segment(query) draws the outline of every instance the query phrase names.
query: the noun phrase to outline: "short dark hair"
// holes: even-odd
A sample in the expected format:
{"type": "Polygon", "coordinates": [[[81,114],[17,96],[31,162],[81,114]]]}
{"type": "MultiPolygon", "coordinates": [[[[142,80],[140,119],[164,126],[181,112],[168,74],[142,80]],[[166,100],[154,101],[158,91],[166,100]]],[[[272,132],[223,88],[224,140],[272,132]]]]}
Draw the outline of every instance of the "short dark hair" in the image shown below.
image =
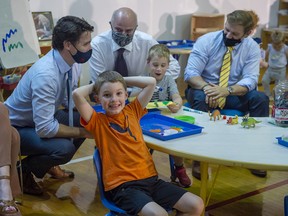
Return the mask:
{"type": "Polygon", "coordinates": [[[52,41],[52,46],[54,49],[61,50],[64,48],[63,42],[66,40],[72,42],[70,43],[74,44],[79,40],[82,33],[88,31],[93,33],[94,27],[89,24],[88,23],[88,22],[83,19],[73,16],[65,16],[58,20],[53,30],[52,41]]]}
{"type": "Polygon", "coordinates": [[[127,86],[125,81],[122,75],[119,73],[115,71],[107,71],[103,72],[98,76],[94,85],[94,91],[98,96],[100,89],[104,83],[108,82],[112,83],[119,82],[123,85],[124,89],[127,90],[127,86]]]}

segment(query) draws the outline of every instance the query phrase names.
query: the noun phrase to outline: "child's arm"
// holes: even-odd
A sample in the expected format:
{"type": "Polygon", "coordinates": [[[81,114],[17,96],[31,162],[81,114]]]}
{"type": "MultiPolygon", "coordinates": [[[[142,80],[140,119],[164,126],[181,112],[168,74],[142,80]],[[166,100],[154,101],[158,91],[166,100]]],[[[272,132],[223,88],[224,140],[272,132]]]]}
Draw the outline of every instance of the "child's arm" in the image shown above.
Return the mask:
{"type": "Polygon", "coordinates": [[[173,94],[172,97],[173,104],[171,104],[167,106],[171,112],[175,113],[179,111],[181,109],[183,101],[182,100],[181,96],[178,94],[173,94]]]}
{"type": "Polygon", "coordinates": [[[75,105],[75,106],[79,112],[82,118],[87,122],[89,121],[92,115],[94,110],[93,109],[86,99],[87,96],[92,93],[94,85],[94,83],[91,83],[91,84],[83,86],[78,88],[73,91],[73,98],[75,105]]]}
{"type": "Polygon", "coordinates": [[[269,58],[269,49],[267,49],[265,53],[265,61],[268,62],[269,58]]]}
{"type": "Polygon", "coordinates": [[[267,68],[268,67],[268,63],[263,59],[261,59],[260,62],[260,68],[267,68]]]}
{"type": "Polygon", "coordinates": [[[142,106],[143,110],[145,108],[151,99],[156,85],[156,81],[155,78],[151,77],[146,77],[134,76],[132,77],[124,77],[124,79],[127,85],[129,86],[133,86],[137,87],[142,88],[142,90],[137,97],[138,99],[138,100],[142,106]]]}
{"type": "Polygon", "coordinates": [[[268,48],[265,52],[265,57],[260,59],[260,68],[267,68],[269,66],[268,63],[268,59],[269,53],[268,48]]]}

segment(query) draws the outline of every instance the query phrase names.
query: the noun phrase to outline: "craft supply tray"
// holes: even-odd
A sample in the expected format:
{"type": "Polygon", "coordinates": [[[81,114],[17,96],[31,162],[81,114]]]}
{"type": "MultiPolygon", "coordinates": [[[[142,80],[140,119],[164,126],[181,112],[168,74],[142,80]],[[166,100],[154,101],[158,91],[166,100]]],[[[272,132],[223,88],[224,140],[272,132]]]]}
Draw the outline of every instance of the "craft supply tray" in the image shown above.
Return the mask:
{"type": "Polygon", "coordinates": [[[165,116],[158,114],[157,114],[152,113],[144,115],[140,121],[140,123],[143,133],[143,134],[162,140],[169,140],[182,137],[191,135],[201,133],[203,128],[199,126],[185,122],[165,116]],[[173,128],[183,129],[182,130],[175,134],[167,135],[163,135],[164,130],[170,129],[174,129],[173,128]],[[160,130],[160,132],[151,132],[151,130],[160,130]]]}
{"type": "Polygon", "coordinates": [[[288,142],[282,139],[282,137],[276,137],[277,141],[278,139],[278,144],[282,145],[286,147],[288,147],[288,142]]]}

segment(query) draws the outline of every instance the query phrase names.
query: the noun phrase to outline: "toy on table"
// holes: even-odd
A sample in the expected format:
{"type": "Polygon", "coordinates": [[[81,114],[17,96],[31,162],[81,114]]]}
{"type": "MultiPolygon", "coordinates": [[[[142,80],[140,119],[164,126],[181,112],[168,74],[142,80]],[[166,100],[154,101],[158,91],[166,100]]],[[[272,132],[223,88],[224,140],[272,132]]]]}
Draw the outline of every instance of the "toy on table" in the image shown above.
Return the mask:
{"type": "Polygon", "coordinates": [[[183,130],[181,127],[175,126],[171,126],[170,128],[166,129],[163,130],[163,132],[160,128],[158,129],[159,128],[155,129],[151,129],[148,131],[155,133],[162,134],[160,135],[166,136],[176,134],[184,131],[183,130]]]}
{"type": "Polygon", "coordinates": [[[248,128],[248,129],[252,127],[254,128],[256,124],[261,122],[262,121],[257,121],[257,120],[251,117],[245,116],[242,118],[242,121],[241,126],[245,127],[243,128],[248,128]]]}
{"type": "Polygon", "coordinates": [[[217,118],[217,120],[220,120],[221,116],[221,114],[219,110],[217,109],[213,110],[211,114],[209,110],[208,113],[208,114],[210,118],[211,121],[213,117],[214,122],[217,118]]]}
{"type": "Polygon", "coordinates": [[[288,147],[288,135],[287,137],[285,136],[287,139],[283,138],[283,136],[281,137],[276,137],[277,141],[278,139],[278,144],[282,145],[286,147],[288,147]]]}
{"type": "Polygon", "coordinates": [[[287,143],[288,141],[288,132],[287,134],[283,134],[282,136],[282,140],[286,141],[287,143]]]}
{"type": "Polygon", "coordinates": [[[193,124],[195,123],[195,118],[191,116],[185,115],[177,115],[179,116],[174,116],[175,119],[186,122],[193,124]]]}
{"type": "Polygon", "coordinates": [[[238,115],[235,115],[235,117],[229,117],[228,121],[227,119],[227,124],[234,125],[234,124],[238,124],[238,115]]]}
{"type": "Polygon", "coordinates": [[[165,108],[170,105],[175,103],[171,102],[173,101],[153,101],[155,102],[150,102],[148,103],[146,108],[148,109],[159,108],[165,108]]]}

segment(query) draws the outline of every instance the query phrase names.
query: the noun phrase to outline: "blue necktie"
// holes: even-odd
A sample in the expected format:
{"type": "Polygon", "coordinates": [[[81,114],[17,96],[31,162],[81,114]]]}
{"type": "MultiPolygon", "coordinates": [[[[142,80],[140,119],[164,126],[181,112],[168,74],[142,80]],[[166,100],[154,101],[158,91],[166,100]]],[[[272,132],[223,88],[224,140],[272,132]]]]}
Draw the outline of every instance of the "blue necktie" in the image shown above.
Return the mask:
{"type": "Polygon", "coordinates": [[[68,76],[67,81],[67,94],[68,100],[69,116],[69,126],[72,127],[73,127],[73,107],[72,90],[72,69],[70,69],[67,73],[68,76]]]}

